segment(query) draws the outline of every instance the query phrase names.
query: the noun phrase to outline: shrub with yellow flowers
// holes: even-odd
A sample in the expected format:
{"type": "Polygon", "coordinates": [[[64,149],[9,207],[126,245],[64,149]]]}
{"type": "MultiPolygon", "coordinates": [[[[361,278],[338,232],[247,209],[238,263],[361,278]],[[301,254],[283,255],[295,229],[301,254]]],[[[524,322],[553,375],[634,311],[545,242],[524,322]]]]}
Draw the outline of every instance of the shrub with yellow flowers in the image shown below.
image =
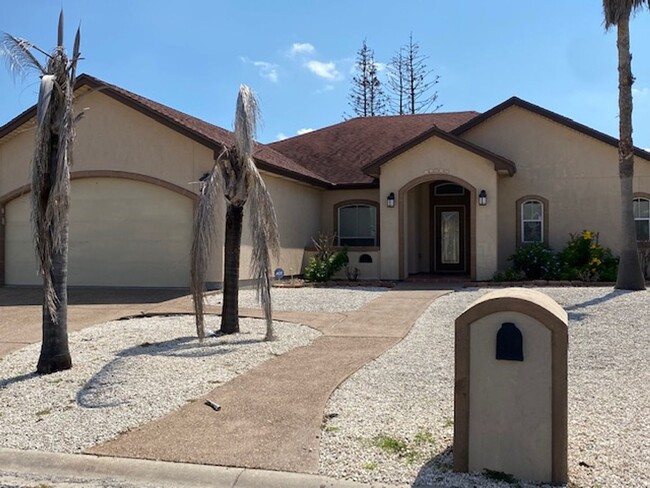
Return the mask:
{"type": "Polygon", "coordinates": [[[559,254],[561,266],[560,278],[568,280],[578,279],[584,281],[616,281],[618,258],[614,256],[609,248],[602,247],[599,243],[599,233],[584,229],[581,233],[570,234],[570,239],[565,247],[559,254]]]}

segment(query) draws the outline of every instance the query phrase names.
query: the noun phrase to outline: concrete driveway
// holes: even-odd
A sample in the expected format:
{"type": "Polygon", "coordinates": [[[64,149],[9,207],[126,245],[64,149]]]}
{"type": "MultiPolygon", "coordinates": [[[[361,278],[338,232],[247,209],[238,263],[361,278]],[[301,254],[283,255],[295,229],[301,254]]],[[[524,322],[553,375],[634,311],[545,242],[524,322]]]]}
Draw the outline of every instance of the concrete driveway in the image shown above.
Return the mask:
{"type": "MultiPolygon", "coordinates": [[[[186,289],[162,289],[94,288],[70,288],[68,292],[68,331],[74,331],[96,324],[124,317],[146,313],[156,308],[163,302],[185,296],[190,292],[186,289]]],[[[0,287],[0,358],[23,346],[41,341],[42,311],[42,291],[40,287],[0,287]]]]}

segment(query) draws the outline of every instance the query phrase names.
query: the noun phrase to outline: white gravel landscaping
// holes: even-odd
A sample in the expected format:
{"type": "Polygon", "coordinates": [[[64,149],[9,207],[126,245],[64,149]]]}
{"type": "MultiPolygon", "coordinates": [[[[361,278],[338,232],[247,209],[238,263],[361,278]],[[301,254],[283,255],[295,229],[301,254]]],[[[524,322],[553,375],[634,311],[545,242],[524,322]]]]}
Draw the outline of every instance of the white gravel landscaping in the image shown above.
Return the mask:
{"type": "MultiPolygon", "coordinates": [[[[325,288],[306,287],[302,288],[272,288],[272,298],[273,310],[280,311],[319,312],[341,312],[357,310],[376,298],[382,293],[390,289],[382,287],[347,287],[325,288]]],[[[259,308],[256,291],[252,289],[240,290],[239,301],[239,306],[243,308],[259,308]]],[[[222,301],[222,293],[207,296],[207,302],[212,305],[220,305],[222,301]]]]}
{"type": "MultiPolygon", "coordinates": [[[[31,345],[9,355],[0,361],[0,447],[61,452],[76,452],[115,437],[120,433],[172,411],[197,398],[268,359],[309,343],[321,334],[309,327],[275,322],[277,341],[264,342],[265,322],[257,319],[240,319],[241,334],[206,338],[201,344],[196,337],[193,316],[171,316],[130,319],[98,325],[70,335],[70,346],[73,358],[73,369],[45,376],[34,375],[40,344],[31,345]]],[[[208,328],[219,329],[218,318],[208,316],[205,321],[208,328]]]]}
{"type": "MultiPolygon", "coordinates": [[[[365,482],[380,482],[392,485],[459,487],[517,486],[491,480],[479,474],[466,475],[451,472],[451,447],[453,443],[453,321],[464,309],[488,290],[473,289],[454,293],[436,300],[420,318],[409,335],[399,344],[352,376],[331,397],[326,408],[326,422],[321,443],[321,474],[365,482]]],[[[569,474],[571,487],[650,487],[650,363],[649,340],[650,292],[617,292],[611,288],[540,288],[556,300],[569,312],[569,474]]],[[[538,486],[521,481],[518,486],[538,486]]]]}

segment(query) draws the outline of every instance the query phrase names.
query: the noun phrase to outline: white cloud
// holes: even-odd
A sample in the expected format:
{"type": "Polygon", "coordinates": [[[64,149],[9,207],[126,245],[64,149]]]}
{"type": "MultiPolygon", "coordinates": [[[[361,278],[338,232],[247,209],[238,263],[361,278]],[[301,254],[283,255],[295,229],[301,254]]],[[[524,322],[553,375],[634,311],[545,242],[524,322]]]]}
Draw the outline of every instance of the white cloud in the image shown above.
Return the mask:
{"type": "Polygon", "coordinates": [[[297,131],[297,135],[301,135],[314,131],[314,129],[312,128],[302,128],[297,131]]]}
{"type": "Polygon", "coordinates": [[[307,62],[305,66],[313,73],[318,76],[325,79],[332,80],[337,80],[341,79],[341,76],[334,62],[329,62],[325,63],[318,61],[314,60],[307,62]]]}
{"type": "Polygon", "coordinates": [[[283,140],[288,138],[289,137],[285,134],[281,132],[276,135],[276,139],[279,141],[283,140]]]}
{"type": "Polygon", "coordinates": [[[272,82],[277,83],[278,81],[278,65],[269,62],[263,61],[253,61],[245,57],[240,57],[241,61],[246,64],[251,64],[259,69],[259,74],[260,76],[269,80],[272,82]]]}
{"type": "Polygon", "coordinates": [[[632,88],[632,93],[634,96],[638,96],[645,97],[649,95],[650,95],[650,88],[646,87],[644,88],[639,89],[635,88],[632,88]]]}
{"type": "Polygon", "coordinates": [[[291,47],[289,54],[293,56],[300,54],[311,54],[315,52],[315,48],[312,44],[308,43],[294,43],[291,47]]]}
{"type": "Polygon", "coordinates": [[[378,72],[384,71],[387,67],[387,63],[375,62],[376,67],[378,72]]]}

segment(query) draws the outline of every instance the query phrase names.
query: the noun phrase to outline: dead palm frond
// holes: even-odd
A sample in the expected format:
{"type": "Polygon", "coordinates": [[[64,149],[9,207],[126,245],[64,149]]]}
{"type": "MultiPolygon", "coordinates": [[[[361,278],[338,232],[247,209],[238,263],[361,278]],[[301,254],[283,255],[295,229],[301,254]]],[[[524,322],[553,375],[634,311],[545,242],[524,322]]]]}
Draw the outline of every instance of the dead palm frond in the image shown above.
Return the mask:
{"type": "Polygon", "coordinates": [[[80,31],[77,30],[72,61],[67,56],[63,47],[63,11],[59,17],[57,46],[49,55],[28,41],[4,33],[0,43],[2,56],[7,60],[10,71],[15,74],[23,74],[30,69],[36,69],[42,73],[37,106],[37,126],[32,168],[32,220],[37,258],[44,281],[45,302],[52,317],[57,317],[58,298],[54,291],[52,273],[52,257],[54,252],[60,252],[67,243],[71,156],[74,133],[73,88],[76,71],[76,63],[79,58],[80,31]],[[48,62],[42,66],[31,50],[45,54],[48,62]]]}
{"type": "Polygon", "coordinates": [[[31,216],[37,260],[43,279],[44,300],[43,305],[43,335],[37,371],[45,374],[68,369],[72,366],[68,343],[67,328],[67,277],[70,177],[70,169],[76,118],[73,109],[73,94],[77,62],[80,58],[80,30],[76,33],[72,59],[68,58],[63,46],[64,17],[61,11],[58,24],[58,39],[56,48],[49,54],[27,41],[5,33],[0,40],[0,53],[14,76],[23,75],[30,69],[37,69],[41,75],[36,120],[36,130],[31,179],[31,216]],[[46,55],[45,65],[40,63],[33,51],[46,55]]]}
{"type": "Polygon", "coordinates": [[[257,117],[259,112],[256,100],[251,90],[243,84],[238,94],[235,122],[235,142],[233,146],[224,148],[204,183],[200,195],[194,221],[194,236],[191,254],[191,287],[195,306],[197,333],[200,339],[205,336],[204,325],[203,296],[206,269],[210,261],[210,252],[214,247],[217,234],[216,229],[216,214],[221,194],[229,207],[242,207],[247,203],[252,240],[251,272],[256,282],[259,299],[265,314],[267,328],[266,339],[273,340],[272,313],[269,276],[272,258],[278,259],[279,253],[279,235],[276,216],[270,195],[255,165],[253,157],[257,117]]]}
{"type": "Polygon", "coordinates": [[[619,21],[625,17],[629,18],[629,16],[645,6],[649,5],[649,0],[603,0],[604,21],[606,30],[613,26],[618,25],[619,21]]]}

